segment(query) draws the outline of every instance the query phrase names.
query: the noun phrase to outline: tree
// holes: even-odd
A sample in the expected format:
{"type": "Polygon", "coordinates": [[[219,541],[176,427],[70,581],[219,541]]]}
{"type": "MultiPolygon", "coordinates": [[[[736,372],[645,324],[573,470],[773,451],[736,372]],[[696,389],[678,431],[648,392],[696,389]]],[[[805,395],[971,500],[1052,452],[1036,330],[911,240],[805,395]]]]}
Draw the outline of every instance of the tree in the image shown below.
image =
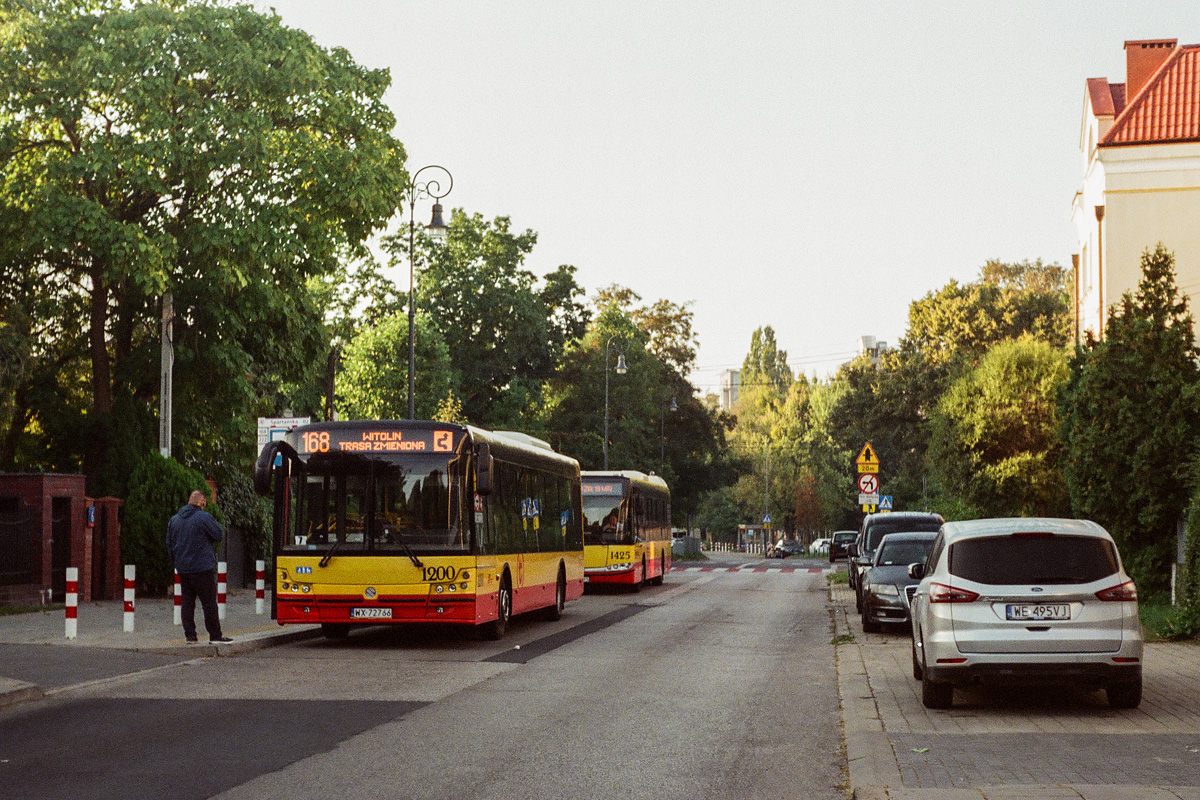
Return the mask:
{"type": "Polygon", "coordinates": [[[1094,519],[1112,532],[1131,574],[1145,593],[1165,590],[1174,553],[1176,524],[1183,514],[1188,498],[1190,473],[1187,458],[1194,453],[1200,433],[1198,355],[1186,296],[1178,291],[1174,277],[1174,258],[1160,242],[1153,251],[1146,249],[1141,258],[1142,275],[1136,292],[1126,292],[1112,310],[1101,341],[1089,335],[1070,362],[1070,377],[1061,400],[1062,435],[1066,448],[1064,475],[1076,516],[1094,519]]]}
{"type": "MultiPolygon", "coordinates": [[[[157,324],[162,294],[173,293],[177,319],[176,429],[185,448],[252,432],[241,411],[255,398],[246,376],[269,368],[285,374],[303,371],[321,339],[320,312],[307,299],[304,279],[336,269],[339,248],[356,248],[391,216],[401,196],[404,152],[390,134],[396,121],[382,100],[389,75],[356,65],[345,50],[319,48],[305,32],[285,28],[278,16],[207,0],[130,4],[117,0],[31,0],[7,5],[0,20],[0,262],[24,265],[44,286],[60,291],[61,331],[85,330],[88,397],[83,429],[58,433],[83,437],[90,493],[107,492],[125,481],[130,470],[113,463],[114,447],[131,438],[116,431],[135,417],[117,413],[121,401],[150,410],[157,391],[157,324]]],[[[28,423],[29,407],[10,413],[10,425],[28,423]]],[[[79,356],[67,342],[62,353],[79,356]]]]}
{"type": "Polygon", "coordinates": [[[932,364],[974,363],[992,344],[1026,335],[1064,347],[1070,334],[1070,300],[1066,285],[1067,271],[1057,265],[1045,265],[1038,261],[1013,264],[990,261],[982,268],[980,280],[964,285],[952,281],[937,292],[931,292],[910,305],[909,326],[901,348],[918,351],[932,364]]]}
{"type": "Polygon", "coordinates": [[[637,321],[613,301],[601,311],[582,340],[567,349],[553,377],[547,382],[543,434],[557,449],[578,459],[585,470],[603,468],[606,363],[609,383],[609,466],[613,469],[635,469],[662,475],[672,490],[672,512],[679,521],[696,510],[701,494],[714,486],[731,479],[725,454],[726,418],[718,411],[709,408],[696,397],[695,387],[653,349],[654,330],[661,330],[657,341],[680,340],[680,330],[690,330],[690,312],[683,308],[683,317],[674,319],[679,330],[643,329],[652,317],[644,316],[637,321]],[[627,372],[621,376],[615,372],[618,352],[626,358],[627,372]]]}
{"type": "Polygon", "coordinates": [[[1057,398],[1068,376],[1067,357],[1064,350],[1028,336],[996,345],[984,355],[978,366],[964,373],[951,384],[933,416],[929,462],[942,487],[986,516],[1059,516],[1067,513],[1069,506],[1059,464],[1060,451],[1057,398]]]}
{"type": "MultiPolygon", "coordinates": [[[[341,417],[351,419],[406,419],[408,415],[408,315],[395,314],[361,330],[345,349],[342,371],[337,375],[337,392],[341,417]]],[[[417,346],[414,394],[417,419],[431,419],[454,395],[456,377],[452,369],[447,348],[440,335],[426,315],[422,314],[417,317],[415,342],[417,346]]]]}
{"type": "Polygon", "coordinates": [[[742,387],[760,385],[771,386],[781,394],[786,393],[793,380],[793,375],[787,363],[787,352],[779,349],[776,343],[775,334],[771,326],[757,328],[752,335],[750,350],[744,361],[739,379],[742,387]]]}
{"type": "MultiPolygon", "coordinates": [[[[576,298],[583,295],[574,278],[575,268],[564,264],[541,280],[521,266],[538,238],[532,230],[514,233],[508,216],[488,222],[480,215],[454,210],[444,243],[435,244],[423,235],[417,245],[417,307],[428,313],[445,341],[453,368],[458,372],[459,399],[468,420],[489,427],[520,427],[542,400],[542,382],[550,378],[565,348],[584,333],[589,315],[576,298]]],[[[397,262],[407,262],[408,235],[399,235],[385,239],[385,247],[397,262]]]]}
{"type": "Polygon", "coordinates": [[[720,487],[704,494],[699,501],[695,522],[700,529],[708,534],[712,540],[721,540],[736,541],[739,524],[742,524],[743,515],[733,497],[732,489],[728,487],[720,487]]]}

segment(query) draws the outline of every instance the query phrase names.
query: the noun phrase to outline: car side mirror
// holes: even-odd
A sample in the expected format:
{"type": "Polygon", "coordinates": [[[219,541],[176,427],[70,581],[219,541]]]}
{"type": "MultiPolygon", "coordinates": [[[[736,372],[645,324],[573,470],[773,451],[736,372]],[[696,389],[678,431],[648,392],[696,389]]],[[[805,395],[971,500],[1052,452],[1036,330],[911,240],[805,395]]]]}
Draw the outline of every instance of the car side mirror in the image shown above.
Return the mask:
{"type": "Polygon", "coordinates": [[[920,580],[925,576],[925,567],[923,563],[913,563],[908,566],[908,574],[911,579],[920,580]]]}
{"type": "Polygon", "coordinates": [[[850,544],[846,546],[846,553],[848,557],[853,558],[857,556],[857,548],[856,544],[850,544]]]}

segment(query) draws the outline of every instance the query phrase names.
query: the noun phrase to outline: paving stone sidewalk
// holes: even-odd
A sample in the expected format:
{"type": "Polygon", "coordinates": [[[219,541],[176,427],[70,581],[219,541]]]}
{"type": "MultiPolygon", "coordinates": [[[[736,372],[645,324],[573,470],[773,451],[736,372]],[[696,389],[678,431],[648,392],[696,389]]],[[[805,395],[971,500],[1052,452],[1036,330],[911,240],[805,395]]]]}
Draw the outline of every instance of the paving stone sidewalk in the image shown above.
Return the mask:
{"type": "Polygon", "coordinates": [[[1163,642],[1146,646],[1143,702],[1137,710],[1112,710],[1102,692],[999,690],[957,691],[953,710],[932,712],[921,705],[920,684],[911,677],[911,641],[903,630],[864,635],[854,609],[854,594],[844,586],[834,586],[831,595],[837,635],[854,639],[837,647],[839,687],[841,691],[851,783],[855,797],[864,800],[1015,800],[1019,798],[1072,798],[1086,800],[1200,800],[1200,646],[1163,642]]]}

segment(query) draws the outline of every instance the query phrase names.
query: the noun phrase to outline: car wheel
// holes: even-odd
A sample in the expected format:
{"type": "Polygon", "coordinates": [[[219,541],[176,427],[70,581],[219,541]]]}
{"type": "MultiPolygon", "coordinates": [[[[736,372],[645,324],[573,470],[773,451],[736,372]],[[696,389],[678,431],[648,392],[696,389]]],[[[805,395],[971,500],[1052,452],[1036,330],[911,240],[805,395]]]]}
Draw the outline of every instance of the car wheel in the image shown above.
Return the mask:
{"type": "Polygon", "coordinates": [[[879,623],[871,620],[869,612],[864,610],[861,622],[862,622],[862,628],[864,633],[878,633],[882,631],[882,625],[879,623]]]}
{"type": "Polygon", "coordinates": [[[861,592],[856,589],[856,610],[860,615],[863,614],[863,605],[861,592]]]}
{"type": "Polygon", "coordinates": [[[925,707],[931,709],[948,709],[952,707],[953,701],[953,684],[931,680],[927,672],[922,675],[922,702],[925,707]]]}
{"type": "Polygon", "coordinates": [[[1109,704],[1112,708],[1127,709],[1136,708],[1140,703],[1142,692],[1142,680],[1139,676],[1138,680],[1133,681],[1109,684],[1106,688],[1106,693],[1109,704]]]}
{"type": "Polygon", "coordinates": [[[912,666],[912,675],[915,680],[922,680],[923,671],[917,657],[917,650],[916,641],[914,637],[911,648],[912,666]]]}

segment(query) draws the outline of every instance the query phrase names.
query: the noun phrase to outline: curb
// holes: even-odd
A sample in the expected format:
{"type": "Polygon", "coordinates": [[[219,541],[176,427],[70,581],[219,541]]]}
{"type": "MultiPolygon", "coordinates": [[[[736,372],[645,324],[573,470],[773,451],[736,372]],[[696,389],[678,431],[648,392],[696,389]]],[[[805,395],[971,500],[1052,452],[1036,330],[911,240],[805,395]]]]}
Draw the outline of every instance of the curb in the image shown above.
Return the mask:
{"type": "Polygon", "coordinates": [[[0,679],[0,708],[6,708],[23,702],[40,699],[45,696],[43,690],[38,686],[20,681],[7,679],[0,679]]]}
{"type": "Polygon", "coordinates": [[[830,598],[836,635],[851,637],[835,648],[838,688],[841,705],[844,739],[852,798],[856,800],[887,800],[889,787],[902,787],[902,779],[891,743],[885,732],[873,691],[869,682],[860,644],[854,637],[845,603],[835,597],[835,588],[830,586],[830,598]]]}
{"type": "MultiPolygon", "coordinates": [[[[276,632],[249,634],[230,643],[218,645],[209,643],[186,645],[117,647],[109,649],[187,657],[191,658],[226,657],[265,649],[279,645],[316,638],[323,634],[319,626],[305,626],[300,628],[276,632]]],[[[13,679],[0,678],[0,710],[25,702],[42,699],[47,695],[40,686],[13,679]]],[[[55,690],[56,694],[72,687],[63,687],[55,690]]]]}

